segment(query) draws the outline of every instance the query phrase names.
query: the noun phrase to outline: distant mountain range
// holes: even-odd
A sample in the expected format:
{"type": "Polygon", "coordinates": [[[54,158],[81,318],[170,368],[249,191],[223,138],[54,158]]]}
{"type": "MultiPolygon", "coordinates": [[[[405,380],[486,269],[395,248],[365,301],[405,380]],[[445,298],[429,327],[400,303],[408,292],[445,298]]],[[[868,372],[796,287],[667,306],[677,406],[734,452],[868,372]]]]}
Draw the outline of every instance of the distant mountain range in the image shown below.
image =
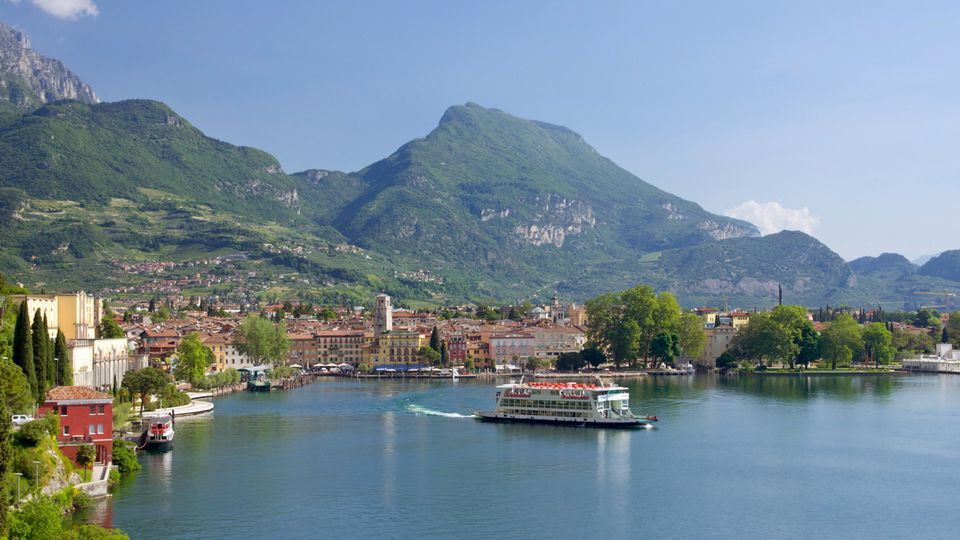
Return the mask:
{"type": "Polygon", "coordinates": [[[114,286],[130,279],[117,269],[121,261],[190,260],[216,254],[245,253],[251,273],[300,276],[283,294],[328,295],[332,289],[361,295],[382,289],[404,298],[439,303],[462,300],[508,301],[549,296],[555,290],[578,300],[643,282],[674,292],[687,304],[770,305],[781,285],[786,301],[810,304],[877,303],[904,305],[929,303],[931,291],[960,290],[960,252],[947,252],[919,267],[893,253],[847,263],[812,236],[794,231],[760,237],[753,224],[713,214],[641,180],[601,155],[576,133],[562,126],[522,119],[472,103],[447,109],[432,133],[403,145],[390,156],[354,173],[315,169],[288,175],[269,153],[208,138],[163,103],[141,100],[99,104],[93,90],[59,63],[34,53],[22,33],[0,26],[0,138],[0,270],[23,281],[87,287],[114,286]]]}

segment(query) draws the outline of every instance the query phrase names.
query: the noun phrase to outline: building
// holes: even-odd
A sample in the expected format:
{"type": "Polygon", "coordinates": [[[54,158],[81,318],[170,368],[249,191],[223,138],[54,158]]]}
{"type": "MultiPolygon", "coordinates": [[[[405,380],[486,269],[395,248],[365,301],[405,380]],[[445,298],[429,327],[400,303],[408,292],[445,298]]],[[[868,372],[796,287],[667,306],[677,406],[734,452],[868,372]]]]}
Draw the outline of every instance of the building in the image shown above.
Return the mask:
{"type": "Polygon", "coordinates": [[[227,358],[226,351],[229,340],[222,334],[209,334],[201,336],[201,343],[210,348],[214,356],[214,362],[210,369],[213,371],[220,372],[227,369],[227,358]]]}
{"type": "Polygon", "coordinates": [[[513,363],[514,359],[528,358],[535,356],[535,339],[532,334],[523,332],[515,333],[495,333],[490,335],[490,342],[489,353],[491,358],[498,364],[513,363]]]}
{"type": "Polygon", "coordinates": [[[528,329],[534,338],[534,356],[538,358],[545,358],[553,361],[561,354],[578,352],[582,350],[586,342],[586,337],[582,331],[576,328],[571,328],[552,326],[528,329]]]}
{"type": "Polygon", "coordinates": [[[97,340],[76,340],[71,342],[71,357],[73,364],[73,383],[78,386],[86,386],[103,389],[111,388],[114,383],[121,386],[125,372],[147,366],[147,362],[142,355],[131,355],[128,340],[124,338],[97,340]]]}
{"type": "Polygon", "coordinates": [[[42,416],[50,412],[57,414],[60,422],[60,431],[57,435],[58,445],[63,453],[75,463],[78,448],[85,443],[94,445],[96,452],[96,463],[109,464],[112,460],[112,443],[113,439],[112,412],[112,396],[81,386],[57,386],[47,392],[45,402],[39,407],[38,416],[42,416]]]}
{"type": "Polygon", "coordinates": [[[419,349],[427,344],[428,339],[425,334],[415,331],[392,331],[365,335],[362,350],[363,363],[370,365],[372,369],[391,369],[404,370],[425,367],[419,353],[419,349]]]}
{"type": "Polygon", "coordinates": [[[392,308],[390,296],[385,294],[381,294],[376,297],[376,302],[374,318],[374,328],[376,333],[389,332],[393,330],[392,308]]]}
{"type": "Polygon", "coordinates": [[[100,299],[82,291],[72,294],[56,294],[22,295],[13,299],[20,301],[26,300],[31,319],[38,308],[47,318],[48,327],[51,333],[51,338],[55,338],[57,329],[63,332],[67,341],[76,340],[95,339],[97,330],[102,318],[102,303],[100,299]]]}
{"type": "Polygon", "coordinates": [[[295,364],[304,367],[311,367],[318,362],[319,358],[318,344],[313,334],[288,334],[287,335],[290,344],[287,361],[288,365],[295,364]]]}
{"type": "Polygon", "coordinates": [[[146,329],[141,336],[141,344],[142,352],[150,356],[151,365],[156,365],[165,364],[170,356],[175,353],[178,347],[180,339],[179,333],[175,330],[164,329],[162,330],[146,329]]]}
{"type": "Polygon", "coordinates": [[[363,330],[329,330],[316,332],[316,339],[319,358],[319,363],[350,364],[357,367],[363,360],[363,354],[364,334],[363,330]]]}
{"type": "Polygon", "coordinates": [[[905,358],[902,362],[903,368],[910,371],[921,371],[943,373],[960,373],[960,350],[953,350],[951,343],[941,343],[937,345],[937,355],[922,355],[918,358],[910,359],[905,358]]]}
{"type": "Polygon", "coordinates": [[[716,326],[718,327],[706,329],[705,334],[706,339],[704,349],[699,357],[694,361],[699,365],[711,368],[716,367],[716,359],[729,349],[734,338],[738,334],[738,329],[732,326],[716,326]]]}

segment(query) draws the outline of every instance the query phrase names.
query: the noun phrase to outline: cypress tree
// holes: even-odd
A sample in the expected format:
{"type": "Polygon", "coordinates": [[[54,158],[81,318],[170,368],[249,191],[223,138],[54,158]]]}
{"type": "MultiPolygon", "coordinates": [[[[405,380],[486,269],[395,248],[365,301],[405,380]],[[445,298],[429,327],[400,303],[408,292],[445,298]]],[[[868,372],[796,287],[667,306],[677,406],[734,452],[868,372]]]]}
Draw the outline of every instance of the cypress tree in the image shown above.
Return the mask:
{"type": "Polygon", "coordinates": [[[942,331],[941,338],[941,343],[949,343],[950,341],[950,336],[948,330],[946,326],[944,326],[942,331]]]}
{"type": "Polygon", "coordinates": [[[72,370],[72,361],[70,353],[66,343],[65,337],[62,331],[58,330],[54,348],[54,354],[57,364],[57,378],[56,385],[69,386],[73,385],[72,370]]]}
{"type": "Polygon", "coordinates": [[[0,483],[0,538],[6,538],[8,533],[8,508],[10,503],[6,479],[12,468],[13,454],[11,445],[12,431],[12,423],[10,413],[3,401],[0,401],[0,479],[5,480],[0,483]]]}
{"type": "Polygon", "coordinates": [[[434,326],[431,335],[429,343],[429,347],[438,352],[440,352],[440,342],[438,330],[436,326],[434,326]]]}
{"type": "MultiPolygon", "coordinates": [[[[57,376],[57,367],[55,361],[55,340],[48,338],[46,344],[46,363],[47,383],[48,387],[56,386],[57,376]]],[[[47,316],[44,313],[43,320],[43,324],[44,336],[49,336],[49,328],[47,316]]]]}
{"type": "Polygon", "coordinates": [[[35,365],[36,375],[36,396],[38,403],[42,403],[47,389],[48,374],[47,371],[47,352],[49,340],[43,328],[42,317],[40,309],[36,309],[31,329],[32,333],[32,339],[33,357],[35,365]]]}
{"type": "Polygon", "coordinates": [[[156,307],[156,303],[155,298],[151,298],[149,301],[148,308],[148,312],[152,313],[155,311],[156,307]]]}
{"type": "Polygon", "coordinates": [[[32,393],[36,396],[37,388],[37,383],[36,372],[34,363],[29,314],[26,299],[21,303],[15,327],[13,348],[14,362],[22,369],[28,381],[32,393]]]}
{"type": "Polygon", "coordinates": [[[449,366],[449,359],[447,347],[446,342],[442,342],[440,347],[440,351],[441,365],[445,366],[449,366]]]}

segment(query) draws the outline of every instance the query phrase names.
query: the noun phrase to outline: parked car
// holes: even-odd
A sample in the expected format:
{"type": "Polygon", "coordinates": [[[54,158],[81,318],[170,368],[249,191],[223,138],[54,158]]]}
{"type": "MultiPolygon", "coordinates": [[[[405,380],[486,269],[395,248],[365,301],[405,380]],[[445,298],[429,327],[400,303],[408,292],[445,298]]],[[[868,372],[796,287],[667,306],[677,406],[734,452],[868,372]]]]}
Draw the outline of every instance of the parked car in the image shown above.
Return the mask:
{"type": "Polygon", "coordinates": [[[29,422],[33,420],[32,416],[20,414],[16,414],[12,415],[12,425],[19,426],[29,422]]]}

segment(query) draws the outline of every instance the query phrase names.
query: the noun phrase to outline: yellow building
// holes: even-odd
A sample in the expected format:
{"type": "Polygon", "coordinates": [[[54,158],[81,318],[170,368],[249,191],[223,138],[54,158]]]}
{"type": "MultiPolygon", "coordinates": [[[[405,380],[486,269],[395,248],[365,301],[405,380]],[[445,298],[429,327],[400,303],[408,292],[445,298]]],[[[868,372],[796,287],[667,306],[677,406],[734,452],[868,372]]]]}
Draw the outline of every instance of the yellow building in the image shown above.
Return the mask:
{"type": "Polygon", "coordinates": [[[426,345],[427,337],[423,334],[413,331],[390,331],[365,334],[362,349],[363,362],[374,369],[378,367],[398,369],[404,369],[417,366],[423,363],[418,352],[420,348],[426,345]]]}
{"type": "Polygon", "coordinates": [[[78,340],[95,339],[97,330],[102,318],[102,303],[99,298],[81,291],[73,294],[55,294],[26,295],[18,297],[20,301],[26,300],[31,319],[38,308],[46,316],[51,338],[55,338],[58,327],[63,332],[67,341],[78,340]]]}

